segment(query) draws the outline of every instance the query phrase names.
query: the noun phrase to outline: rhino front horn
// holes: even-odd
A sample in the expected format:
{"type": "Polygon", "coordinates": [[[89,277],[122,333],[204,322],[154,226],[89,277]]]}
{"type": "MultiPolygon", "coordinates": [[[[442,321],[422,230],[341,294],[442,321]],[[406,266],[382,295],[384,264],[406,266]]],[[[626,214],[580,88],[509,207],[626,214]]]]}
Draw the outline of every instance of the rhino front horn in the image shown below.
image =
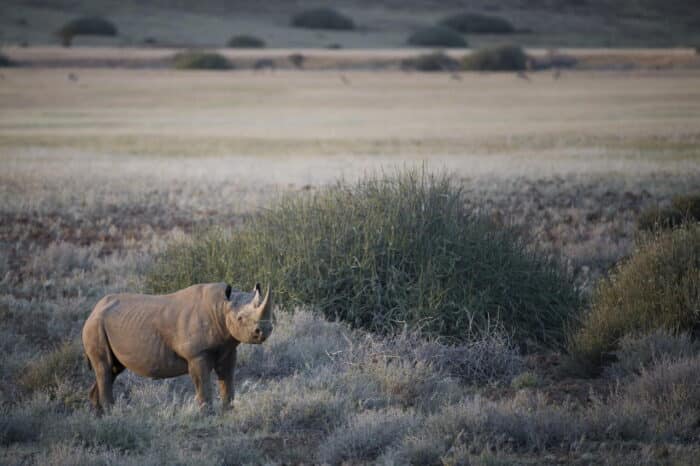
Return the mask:
{"type": "Polygon", "coordinates": [[[259,309],[259,319],[261,320],[269,318],[271,307],[271,286],[268,285],[268,288],[262,303],[260,304],[259,309]]]}

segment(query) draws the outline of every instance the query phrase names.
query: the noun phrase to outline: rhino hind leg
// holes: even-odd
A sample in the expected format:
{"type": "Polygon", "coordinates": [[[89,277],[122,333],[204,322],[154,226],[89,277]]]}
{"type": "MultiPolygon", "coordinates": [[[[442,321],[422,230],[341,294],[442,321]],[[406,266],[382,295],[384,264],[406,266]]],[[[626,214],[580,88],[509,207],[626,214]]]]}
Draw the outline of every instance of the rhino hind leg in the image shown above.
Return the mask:
{"type": "Polygon", "coordinates": [[[93,406],[98,414],[102,414],[104,410],[109,408],[114,402],[112,389],[114,380],[125,368],[123,364],[116,358],[111,348],[104,332],[100,332],[97,345],[85,345],[86,355],[93,370],[96,380],[89,392],[89,398],[93,406]]]}

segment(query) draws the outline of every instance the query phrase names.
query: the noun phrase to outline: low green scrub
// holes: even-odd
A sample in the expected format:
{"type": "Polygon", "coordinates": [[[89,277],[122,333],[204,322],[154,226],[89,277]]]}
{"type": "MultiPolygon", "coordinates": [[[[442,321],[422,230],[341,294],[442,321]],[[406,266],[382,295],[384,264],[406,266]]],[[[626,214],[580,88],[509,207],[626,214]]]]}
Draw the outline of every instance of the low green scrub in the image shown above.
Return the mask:
{"type": "Polygon", "coordinates": [[[418,30],[410,35],[407,41],[408,45],[428,47],[439,47],[460,48],[467,47],[467,42],[461,34],[453,29],[443,26],[431,26],[418,30]]]}
{"type": "Polygon", "coordinates": [[[233,48],[264,48],[266,45],[265,41],[257,37],[249,35],[235,35],[227,42],[227,46],[233,48]]]}
{"type": "Polygon", "coordinates": [[[220,54],[211,52],[191,51],[184,51],[176,54],[173,58],[174,67],[177,69],[181,69],[185,70],[189,69],[198,70],[225,70],[232,69],[233,67],[229,60],[220,54]]]}
{"type": "Polygon", "coordinates": [[[515,29],[510,22],[502,18],[495,16],[464,12],[449,16],[440,21],[441,25],[451,28],[462,33],[485,34],[503,34],[514,33],[515,29]]]}
{"type": "Polygon", "coordinates": [[[520,343],[533,342],[555,345],[563,341],[566,327],[575,316],[579,305],[579,297],[570,280],[555,264],[531,248],[512,229],[499,227],[486,218],[475,215],[465,207],[464,193],[450,177],[410,170],[396,174],[370,177],[355,184],[340,183],[311,194],[287,197],[249,220],[242,229],[229,233],[218,230],[197,234],[192,239],[173,244],[156,260],[147,277],[147,287],[154,292],[170,292],[199,282],[226,281],[247,289],[256,281],[273,283],[276,301],[283,309],[292,310],[298,306],[312,306],[331,318],[338,318],[354,326],[381,332],[392,332],[405,326],[464,341],[491,332],[494,325],[500,325],[520,343]]]}
{"type": "Polygon", "coordinates": [[[700,328],[700,225],[695,225],[660,234],[650,239],[645,239],[632,257],[617,268],[611,277],[602,281],[593,295],[591,308],[583,320],[581,327],[571,340],[570,346],[574,360],[585,370],[591,373],[597,372],[605,362],[611,359],[611,353],[617,350],[624,335],[642,335],[660,329],[666,329],[673,332],[686,332],[697,335],[700,328]]]}
{"type": "Polygon", "coordinates": [[[700,194],[695,194],[691,195],[677,196],[672,199],[671,206],[666,208],[653,207],[643,212],[638,219],[638,229],[650,231],[653,230],[674,228],[686,223],[690,223],[700,221],[700,194]]]}
{"type": "Polygon", "coordinates": [[[413,70],[429,72],[438,71],[453,71],[459,69],[460,66],[458,61],[443,52],[432,52],[434,53],[420,55],[414,58],[410,58],[402,60],[401,65],[402,69],[409,70],[413,70]]]}
{"type": "Polygon", "coordinates": [[[28,392],[33,392],[47,390],[53,390],[64,381],[84,380],[88,371],[87,364],[80,341],[76,340],[65,342],[54,350],[41,355],[29,362],[18,379],[18,385],[28,392]]]}
{"type": "Polygon", "coordinates": [[[527,68],[528,57],[522,48],[514,45],[502,45],[481,49],[464,58],[464,69],[474,71],[521,71],[527,68]]]}
{"type": "Polygon", "coordinates": [[[351,30],[355,29],[354,20],[331,8],[321,7],[306,10],[299,13],[294,16],[291,21],[292,26],[300,28],[315,29],[340,30],[351,30]]]}
{"type": "Polygon", "coordinates": [[[56,34],[60,37],[64,46],[70,46],[74,37],[80,35],[103,36],[116,36],[118,32],[116,26],[108,20],[98,16],[91,16],[87,17],[83,17],[72,20],[59,29],[56,34]]]}

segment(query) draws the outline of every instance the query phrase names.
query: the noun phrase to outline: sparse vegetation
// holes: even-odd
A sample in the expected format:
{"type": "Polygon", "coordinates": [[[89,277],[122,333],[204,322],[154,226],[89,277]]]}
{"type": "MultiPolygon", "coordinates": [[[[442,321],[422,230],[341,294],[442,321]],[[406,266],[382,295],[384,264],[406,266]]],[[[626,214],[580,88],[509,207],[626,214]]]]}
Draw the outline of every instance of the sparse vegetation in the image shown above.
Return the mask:
{"type": "Polygon", "coordinates": [[[527,68],[528,58],[524,51],[521,47],[510,45],[505,45],[501,46],[491,47],[478,50],[464,58],[464,69],[474,71],[521,71],[527,68]]]}
{"type": "Polygon", "coordinates": [[[84,35],[99,36],[116,36],[118,32],[116,26],[106,19],[98,16],[89,16],[75,19],[70,21],[57,31],[57,34],[60,38],[64,46],[69,47],[76,36],[84,35]]]}
{"type": "Polygon", "coordinates": [[[291,21],[292,26],[300,28],[313,29],[342,30],[351,30],[355,29],[355,24],[353,20],[334,9],[325,7],[320,7],[306,10],[294,15],[291,21]]]}
{"type": "Polygon", "coordinates": [[[461,34],[450,28],[442,26],[430,26],[418,30],[409,36],[407,42],[409,45],[425,47],[439,47],[458,48],[467,47],[467,42],[461,34]]]}
{"type": "Polygon", "coordinates": [[[257,37],[250,35],[234,35],[227,43],[228,47],[237,48],[264,48],[266,45],[265,41],[257,37]]]}
{"type": "Polygon", "coordinates": [[[506,34],[515,32],[515,29],[511,23],[501,17],[476,13],[463,12],[446,17],[440,21],[441,25],[448,27],[465,34],[506,34]]]}
{"type": "Polygon", "coordinates": [[[193,241],[175,244],[166,250],[149,276],[149,288],[156,292],[167,292],[200,282],[225,280],[243,287],[252,275],[276,284],[277,303],[289,310],[299,305],[316,307],[330,318],[339,318],[355,326],[388,333],[405,324],[428,333],[464,341],[487,332],[491,325],[500,324],[520,342],[535,341],[553,346],[562,341],[565,326],[575,318],[579,303],[578,296],[568,278],[552,263],[536,252],[530,251],[511,229],[499,227],[465,209],[463,193],[450,177],[415,171],[402,173],[372,177],[353,185],[339,184],[309,196],[288,198],[251,220],[245,229],[231,233],[216,231],[196,236],[193,241]]]}
{"type": "Polygon", "coordinates": [[[602,281],[594,294],[590,310],[583,320],[581,329],[572,337],[571,348],[575,359],[590,372],[598,371],[603,364],[611,359],[611,353],[619,348],[620,339],[629,334],[642,334],[664,329],[675,332],[697,332],[700,327],[700,317],[697,312],[700,301],[700,226],[695,225],[661,234],[650,239],[645,239],[633,256],[618,267],[610,278],[602,281]]]}
{"type": "Polygon", "coordinates": [[[189,70],[225,70],[232,69],[233,65],[227,58],[220,54],[212,52],[192,51],[178,52],[173,58],[173,64],[176,69],[189,70]]]}
{"type": "Polygon", "coordinates": [[[402,69],[411,70],[424,71],[428,72],[435,71],[453,71],[459,69],[459,62],[443,52],[432,52],[434,53],[420,55],[414,58],[404,59],[401,63],[402,69]]]}

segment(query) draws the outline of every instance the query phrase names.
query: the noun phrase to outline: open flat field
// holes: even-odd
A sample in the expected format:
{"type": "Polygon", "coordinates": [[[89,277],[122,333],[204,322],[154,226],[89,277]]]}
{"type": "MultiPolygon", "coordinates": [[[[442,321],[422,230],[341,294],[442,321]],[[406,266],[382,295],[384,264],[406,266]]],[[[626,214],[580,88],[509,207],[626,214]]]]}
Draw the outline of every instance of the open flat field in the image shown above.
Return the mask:
{"type": "Polygon", "coordinates": [[[113,413],[98,420],[86,408],[90,376],[75,341],[88,311],[104,293],[142,290],[149,264],[168,242],[213,225],[233,228],[283,195],[307,193],[342,178],[350,181],[376,171],[418,166],[450,173],[466,192],[469,205],[501,222],[516,225],[534,245],[562,259],[586,292],[632,249],[641,211],[700,188],[700,71],[590,72],[532,73],[527,80],[512,74],[292,71],[197,72],[79,68],[3,69],[0,84],[0,325],[0,464],[111,464],[406,463],[424,458],[458,464],[693,464],[698,443],[679,434],[661,437],[635,430],[653,409],[615,392],[615,379],[553,380],[558,355],[522,356],[500,339],[484,343],[483,364],[498,369],[479,382],[461,379],[425,355],[436,349],[424,343],[369,336],[303,311],[281,317],[272,339],[260,348],[242,350],[235,412],[213,417],[199,414],[188,378],[158,382],[125,375],[116,382],[117,405],[113,413]],[[536,382],[510,383],[526,371],[536,382]]]}

